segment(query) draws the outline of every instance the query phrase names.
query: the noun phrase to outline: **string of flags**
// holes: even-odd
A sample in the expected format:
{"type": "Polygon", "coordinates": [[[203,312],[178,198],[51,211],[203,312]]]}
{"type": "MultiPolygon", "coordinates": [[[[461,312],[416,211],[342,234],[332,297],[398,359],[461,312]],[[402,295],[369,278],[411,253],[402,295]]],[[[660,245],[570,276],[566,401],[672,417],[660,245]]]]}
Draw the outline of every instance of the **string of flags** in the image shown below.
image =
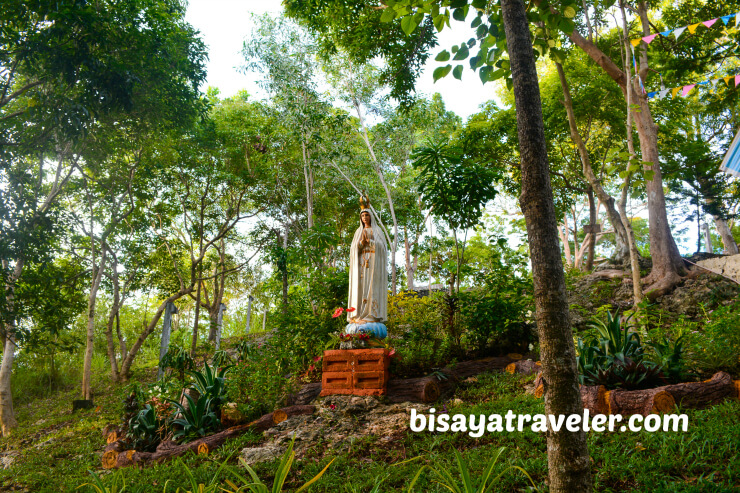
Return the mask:
{"type": "Polygon", "coordinates": [[[740,74],[732,76],[729,76],[721,78],[713,79],[682,86],[666,89],[664,88],[659,91],[647,92],[647,98],[661,99],[670,95],[673,99],[679,95],[681,97],[686,97],[696,88],[700,86],[707,86],[711,91],[715,89],[717,83],[724,81],[728,87],[736,87],[740,86],[740,74]]]}
{"type": "Polygon", "coordinates": [[[675,37],[676,41],[687,29],[693,35],[699,27],[703,25],[707,28],[711,28],[717,21],[722,20],[724,26],[727,26],[730,20],[734,18],[734,27],[740,27],[740,12],[737,13],[730,14],[705,21],[653,34],[639,38],[630,40],[633,47],[638,47],[642,41],[643,42],[648,45],[659,35],[667,38],[672,33],[675,37]]]}

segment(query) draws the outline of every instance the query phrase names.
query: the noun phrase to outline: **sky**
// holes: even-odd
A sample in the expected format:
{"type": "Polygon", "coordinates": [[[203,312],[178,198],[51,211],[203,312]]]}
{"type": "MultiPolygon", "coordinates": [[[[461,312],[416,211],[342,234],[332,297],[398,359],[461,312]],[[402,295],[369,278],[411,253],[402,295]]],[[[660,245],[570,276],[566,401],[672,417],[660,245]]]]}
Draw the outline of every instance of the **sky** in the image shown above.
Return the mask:
{"type": "MultiPolygon", "coordinates": [[[[207,68],[208,78],[204,90],[209,86],[219,88],[222,97],[229,97],[244,89],[258,97],[265,97],[257,84],[260,75],[240,73],[239,68],[244,63],[240,53],[245,39],[250,34],[253,25],[252,16],[267,14],[278,16],[282,12],[281,0],[190,0],[186,16],[186,20],[200,32],[202,38],[208,47],[209,57],[207,68]]],[[[480,104],[494,98],[495,85],[489,83],[484,86],[475,74],[469,71],[463,74],[463,80],[459,81],[449,76],[434,84],[431,72],[440,64],[431,61],[417,83],[417,91],[429,95],[439,91],[445,101],[447,109],[453,111],[465,119],[470,115],[477,112],[480,104]]],[[[453,30],[445,29],[440,34],[439,51],[470,37],[469,30],[464,23],[452,23],[453,30]]]]}

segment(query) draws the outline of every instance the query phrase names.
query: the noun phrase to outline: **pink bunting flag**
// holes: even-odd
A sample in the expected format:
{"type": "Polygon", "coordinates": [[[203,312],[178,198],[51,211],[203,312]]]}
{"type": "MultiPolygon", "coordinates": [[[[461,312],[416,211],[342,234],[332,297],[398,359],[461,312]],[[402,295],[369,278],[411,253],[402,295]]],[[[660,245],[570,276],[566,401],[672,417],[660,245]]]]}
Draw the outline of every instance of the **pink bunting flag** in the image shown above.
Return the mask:
{"type": "Polygon", "coordinates": [[[716,18],[711,20],[702,22],[702,24],[709,28],[716,22],[717,22],[718,18],[716,18]]]}
{"type": "Polygon", "coordinates": [[[653,35],[646,36],[642,38],[642,42],[643,40],[646,44],[650,44],[657,35],[658,34],[651,34],[653,35]]]}
{"type": "Polygon", "coordinates": [[[683,97],[687,96],[691,90],[695,87],[695,84],[693,84],[689,85],[683,86],[681,94],[682,98],[683,97]]]}
{"type": "Polygon", "coordinates": [[[740,74],[739,74],[737,75],[736,75],[734,79],[735,79],[735,86],[738,87],[736,86],[740,85],[740,74]]]}

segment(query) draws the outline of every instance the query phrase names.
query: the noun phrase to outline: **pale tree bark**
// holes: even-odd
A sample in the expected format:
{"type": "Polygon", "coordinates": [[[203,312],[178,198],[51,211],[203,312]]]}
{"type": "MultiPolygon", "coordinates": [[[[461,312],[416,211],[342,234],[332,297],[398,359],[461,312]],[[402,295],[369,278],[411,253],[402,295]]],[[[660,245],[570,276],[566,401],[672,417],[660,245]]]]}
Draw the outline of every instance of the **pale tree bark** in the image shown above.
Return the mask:
{"type": "Polygon", "coordinates": [[[92,360],[94,344],[96,305],[97,295],[103,275],[104,270],[107,257],[107,252],[105,248],[102,249],[101,254],[100,263],[96,266],[95,257],[95,249],[91,247],[92,273],[93,277],[88,298],[87,317],[86,346],[83,368],[82,395],[83,399],[88,400],[92,400],[92,390],[91,386],[92,372],[92,360]]]}
{"type": "MultiPolygon", "coordinates": [[[[630,262],[633,285],[634,306],[637,306],[643,299],[639,261],[639,255],[636,245],[634,230],[631,226],[630,218],[627,216],[626,203],[630,186],[630,173],[628,169],[623,185],[621,196],[618,206],[623,223],[628,235],[630,254],[630,262]]],[[[630,156],[627,166],[629,168],[631,161],[635,158],[636,154],[634,148],[632,129],[632,91],[626,91],[627,114],[626,124],[628,149],[630,156]]],[[[623,18],[623,24],[625,53],[624,66],[627,79],[631,81],[630,64],[629,55],[631,48],[630,40],[628,34],[627,22],[623,3],[619,2],[623,18]]],[[[630,82],[629,87],[633,87],[630,82]]]]}
{"type": "MultiPolygon", "coordinates": [[[[652,298],[670,291],[680,280],[681,275],[685,274],[684,263],[671,233],[668,221],[659,158],[657,139],[657,129],[646,96],[638,93],[625,74],[614,62],[593,43],[583,37],[576,28],[569,36],[570,40],[581,49],[618,84],[625,94],[629,93],[631,101],[639,106],[640,111],[633,113],[642,153],[642,160],[653,164],[644,165],[644,170],[653,172],[652,180],[646,180],[650,237],[650,246],[653,268],[645,282],[652,284],[648,289],[652,298]]],[[[649,25],[647,21],[647,8],[645,2],[639,2],[638,7],[643,25],[643,35],[649,35],[649,25]]],[[[644,81],[649,71],[646,54],[643,50],[640,55],[640,75],[644,81]]]]}
{"type": "Polygon", "coordinates": [[[598,198],[605,207],[607,217],[615,232],[615,249],[614,258],[617,263],[626,263],[629,259],[629,245],[627,234],[613,197],[607,193],[598,179],[593,169],[588,151],[576,123],[570,91],[568,82],[561,64],[555,63],[558,72],[564,97],[563,102],[568,119],[571,138],[578,150],[584,176],[598,198]]]}
{"type": "MultiPolygon", "coordinates": [[[[0,428],[4,437],[10,436],[11,430],[18,426],[14,411],[12,396],[11,381],[12,369],[17,347],[15,343],[15,318],[12,314],[14,310],[14,298],[15,284],[20,277],[24,264],[23,258],[17,260],[8,283],[6,285],[6,300],[8,312],[11,313],[11,320],[4,324],[4,339],[2,363],[0,366],[0,428]]],[[[7,261],[3,260],[3,270],[7,270],[8,266],[7,261]]]]}
{"type": "Polygon", "coordinates": [[[310,165],[310,154],[306,147],[305,138],[305,134],[301,143],[302,148],[303,166],[307,200],[307,213],[308,229],[313,228],[314,224],[314,213],[313,211],[314,207],[313,203],[314,195],[314,181],[313,172],[310,165]]]}
{"type": "MultiPolygon", "coordinates": [[[[521,191],[520,204],[526,220],[534,285],[534,297],[545,388],[545,412],[551,415],[581,414],[582,410],[573,336],[569,323],[568,307],[563,266],[558,245],[557,219],[552,194],[539,87],[528,22],[523,0],[501,0],[501,8],[511,65],[521,161],[521,191]]],[[[550,492],[554,493],[591,492],[592,486],[586,437],[584,431],[570,432],[563,429],[556,432],[548,430],[547,447],[550,492]]]]}
{"type": "Polygon", "coordinates": [[[563,244],[563,248],[565,261],[567,267],[573,267],[572,255],[569,242],[569,230],[568,226],[567,215],[563,217],[563,225],[560,227],[558,227],[558,231],[560,239],[563,244]]]}
{"type": "Polygon", "coordinates": [[[722,240],[725,254],[730,255],[736,255],[739,253],[737,244],[733,236],[726,220],[718,216],[713,216],[715,226],[722,240]]]}

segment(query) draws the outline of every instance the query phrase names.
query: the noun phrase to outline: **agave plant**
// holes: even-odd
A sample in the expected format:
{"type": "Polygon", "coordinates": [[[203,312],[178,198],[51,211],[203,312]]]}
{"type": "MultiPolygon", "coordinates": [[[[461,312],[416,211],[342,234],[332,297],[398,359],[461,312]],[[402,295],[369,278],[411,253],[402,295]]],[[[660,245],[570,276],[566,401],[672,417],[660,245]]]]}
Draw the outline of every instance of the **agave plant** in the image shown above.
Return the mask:
{"type": "Polygon", "coordinates": [[[607,311],[607,321],[596,319],[592,320],[589,324],[596,329],[600,337],[600,344],[602,347],[602,352],[607,356],[612,356],[620,360],[633,360],[640,361],[643,355],[643,351],[639,336],[636,332],[630,330],[634,327],[629,322],[633,315],[629,315],[624,321],[620,320],[618,309],[614,315],[607,311]]]}
{"type": "Polygon", "coordinates": [[[654,341],[648,344],[652,349],[655,354],[654,362],[660,366],[667,378],[674,382],[678,382],[682,380],[686,373],[682,359],[683,357],[683,340],[685,335],[682,335],[673,342],[664,337],[661,341],[654,341]]]}
{"type": "Polygon", "coordinates": [[[411,493],[423,470],[428,467],[436,477],[434,481],[453,493],[484,493],[490,491],[498,480],[506,473],[513,469],[521,471],[529,480],[535,490],[539,491],[531,477],[524,469],[519,466],[509,466],[497,475],[493,477],[493,471],[499,458],[506,448],[501,446],[494,454],[491,460],[480,478],[471,477],[469,466],[462,456],[457,450],[453,449],[460,478],[456,479],[451,472],[446,469],[440,467],[422,466],[412,480],[407,491],[411,493]]]}
{"type": "Polygon", "coordinates": [[[215,367],[211,367],[206,363],[202,371],[192,371],[188,373],[193,377],[194,381],[191,386],[198,392],[200,397],[210,399],[215,409],[220,409],[221,405],[225,402],[227,398],[226,394],[225,375],[233,366],[228,366],[221,368],[216,371],[215,367]]]}
{"type": "Polygon", "coordinates": [[[188,439],[192,437],[203,437],[210,431],[214,430],[220,426],[220,421],[213,408],[212,399],[201,396],[196,403],[188,394],[184,394],[184,398],[187,400],[188,406],[184,406],[176,401],[169,400],[178,410],[180,417],[172,421],[172,425],[182,427],[176,431],[174,435],[175,440],[182,438],[188,439]]]}
{"type": "Polygon", "coordinates": [[[157,415],[156,409],[149,404],[146,404],[143,409],[131,418],[128,423],[129,436],[133,438],[135,448],[146,450],[156,447],[160,440],[159,432],[161,427],[159,419],[157,415]]]}

